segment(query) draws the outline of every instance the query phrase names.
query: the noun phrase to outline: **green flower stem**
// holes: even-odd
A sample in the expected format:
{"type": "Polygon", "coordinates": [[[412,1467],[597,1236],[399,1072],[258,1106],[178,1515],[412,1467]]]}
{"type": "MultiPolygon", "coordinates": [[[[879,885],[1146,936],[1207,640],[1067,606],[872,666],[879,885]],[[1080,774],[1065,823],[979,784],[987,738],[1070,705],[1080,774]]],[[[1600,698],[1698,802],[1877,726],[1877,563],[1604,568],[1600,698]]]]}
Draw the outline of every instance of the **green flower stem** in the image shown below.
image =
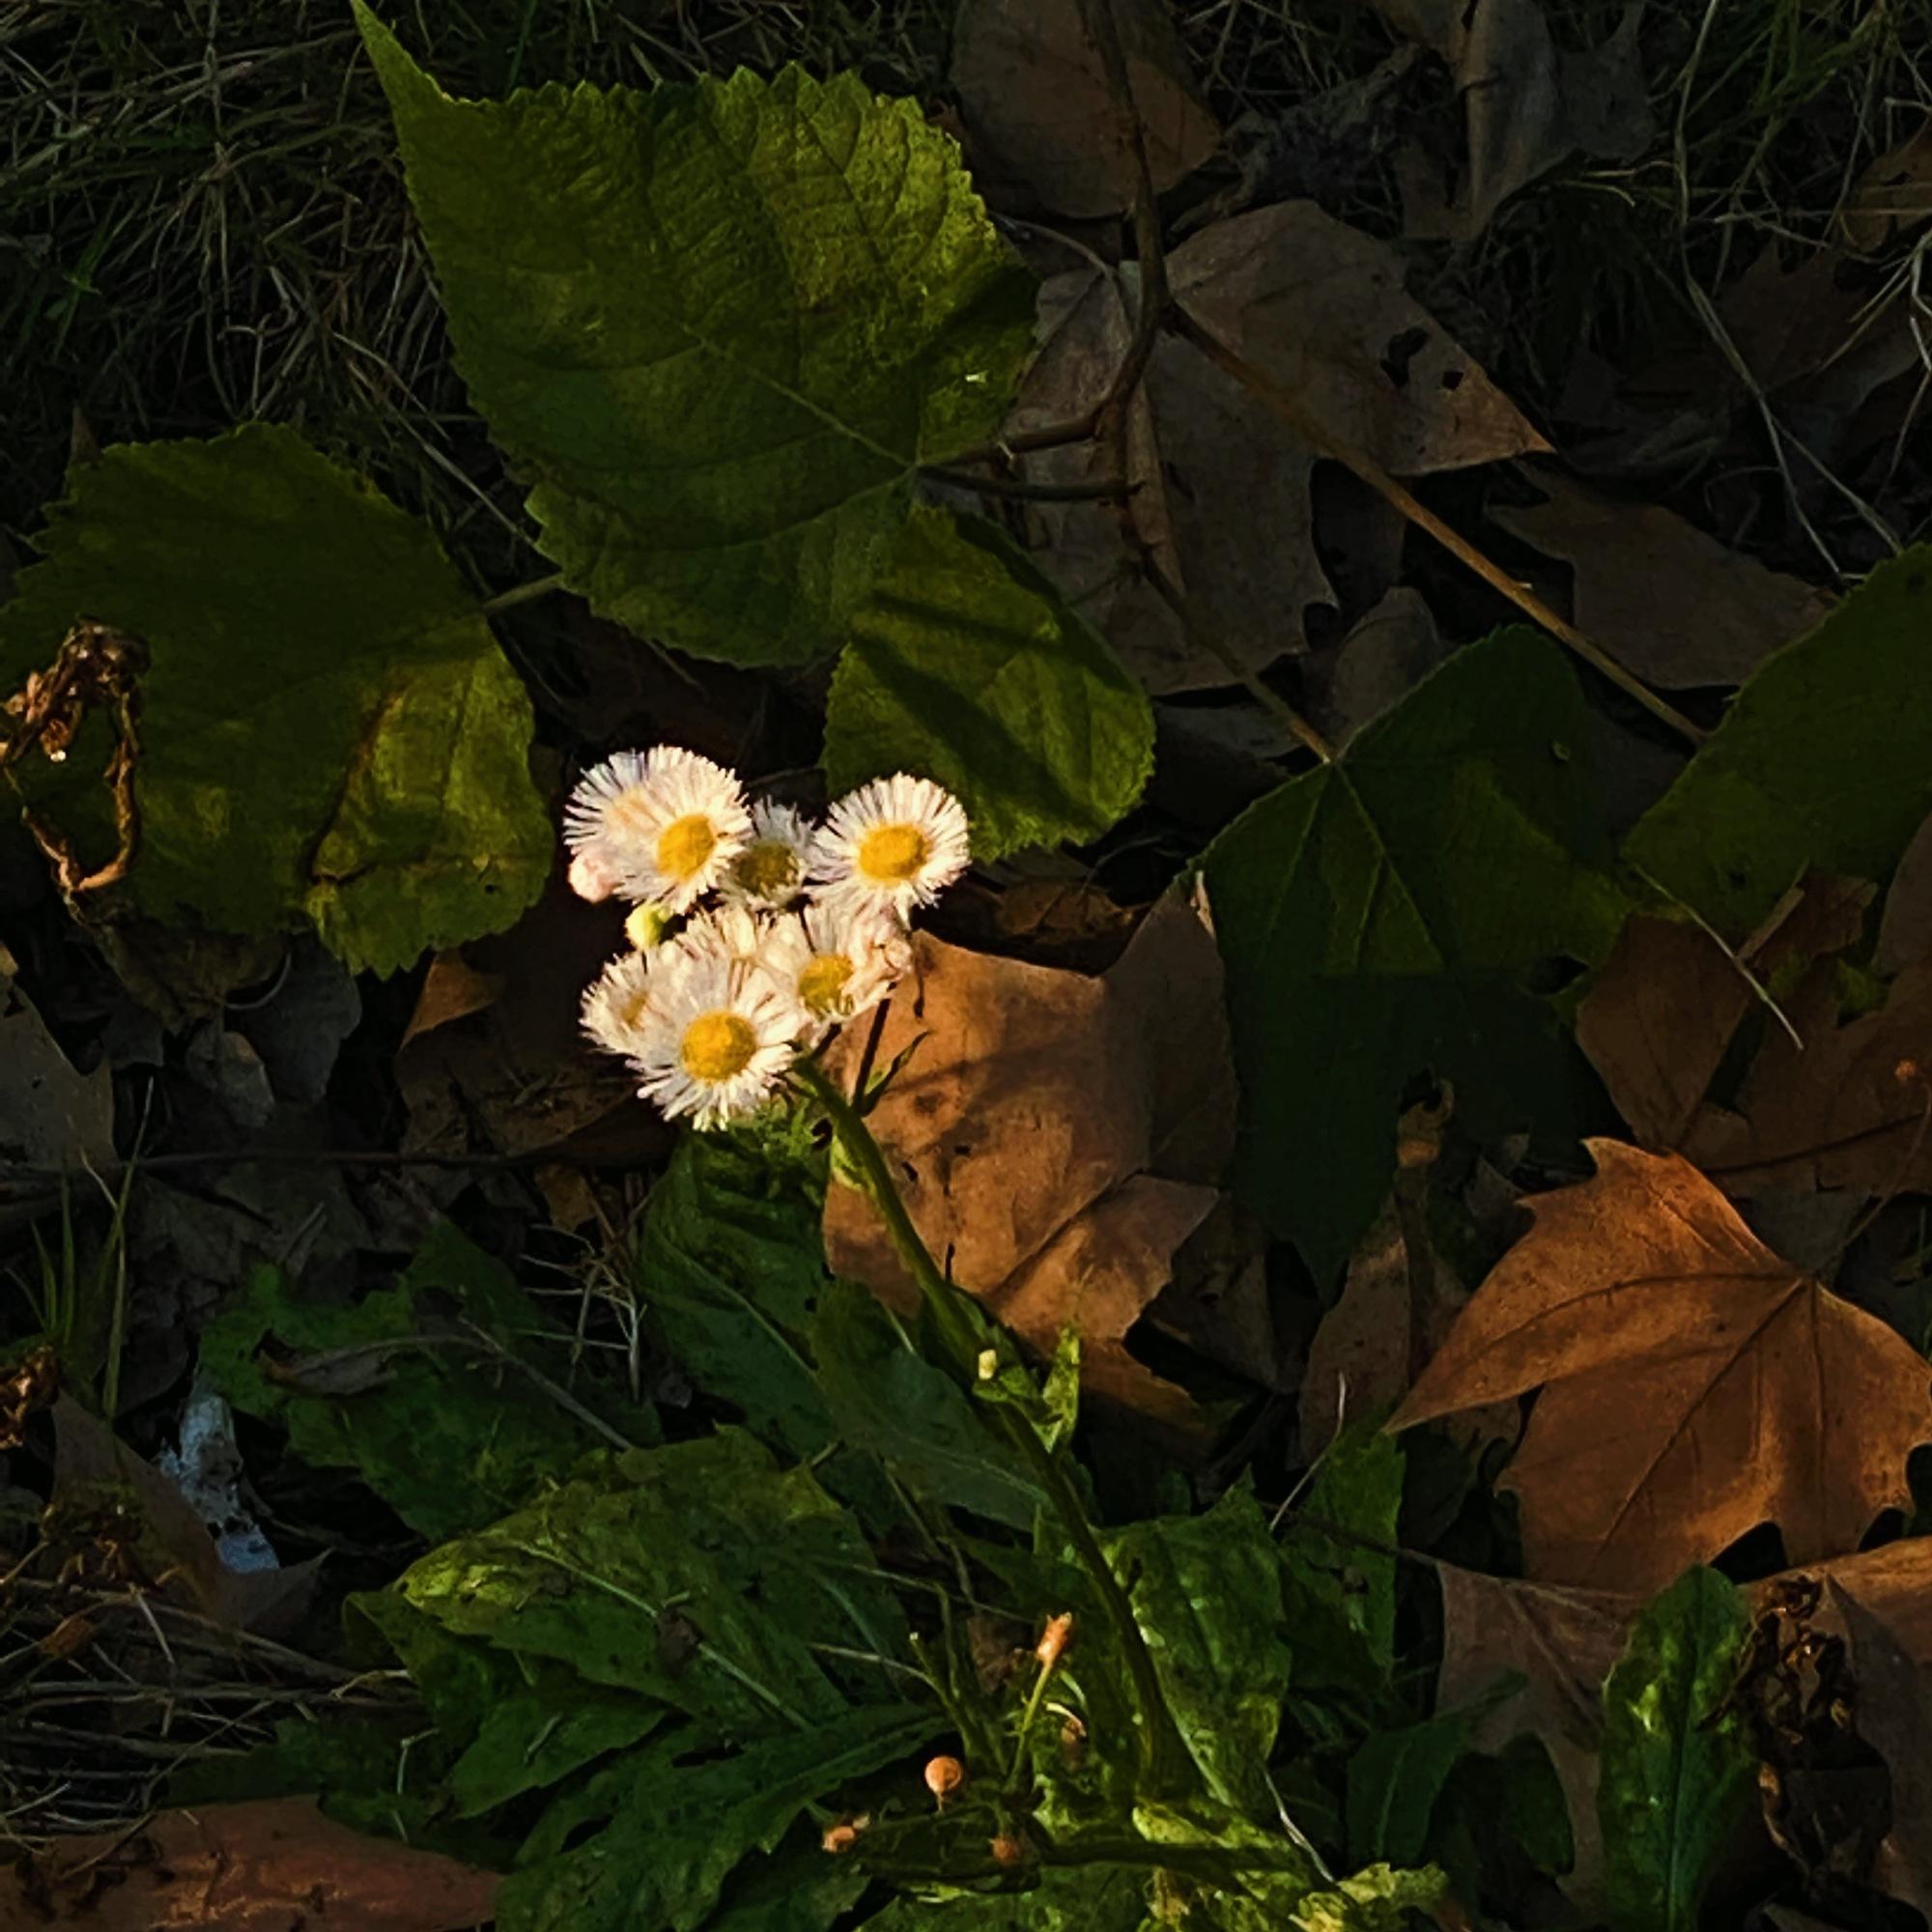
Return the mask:
{"type": "MultiPolygon", "coordinates": [[[[1023,1457],[1046,1494],[1079,1562],[1096,1589],[1121,1644],[1134,1688],[1141,1722],[1139,1743],[1145,1790],[1149,1796],[1175,1797],[1198,1785],[1199,1777],[1161,1690],[1158,1676],[1127,1597],[1106,1558],[1065,1466],[1024,1416],[1006,1406],[991,1406],[987,1420],[1023,1457]]],[[[910,1218],[882,1150],[853,1104],[813,1059],[800,1058],[793,1074],[824,1111],[843,1151],[886,1229],[900,1261],[917,1285],[949,1359],[943,1363],[970,1386],[976,1380],[982,1341],[980,1315],[965,1293],[944,1276],[910,1218]]]]}

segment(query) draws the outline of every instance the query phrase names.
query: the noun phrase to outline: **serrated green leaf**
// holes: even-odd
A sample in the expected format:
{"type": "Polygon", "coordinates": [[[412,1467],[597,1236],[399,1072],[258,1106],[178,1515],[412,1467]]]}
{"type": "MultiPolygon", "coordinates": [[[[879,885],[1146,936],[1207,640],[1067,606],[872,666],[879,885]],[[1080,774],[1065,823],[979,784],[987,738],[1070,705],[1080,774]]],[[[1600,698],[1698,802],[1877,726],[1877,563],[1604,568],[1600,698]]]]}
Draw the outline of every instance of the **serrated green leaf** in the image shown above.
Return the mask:
{"type": "Polygon", "coordinates": [[[1292,1701],[1304,1729],[1321,1742],[1337,1743],[1337,1719],[1357,1729],[1369,1722],[1388,1692],[1394,1661],[1397,1525],[1405,1480],[1405,1449],[1381,1431],[1376,1415],[1351,1420],[1331,1443],[1278,1541],[1287,1618],[1293,1660],[1292,1701]]]}
{"type": "Polygon", "coordinates": [[[644,1748],[609,1827],[586,1846],[514,1874],[497,1902],[499,1932],[691,1932],[716,1906],[728,1875],[750,1852],[775,1850],[807,1804],[918,1749],[939,1727],[935,1711],[895,1704],[843,1712],[801,1730],[757,1741],[731,1757],[697,1756],[711,1742],[700,1733],[684,1732],[644,1748]]]}
{"type": "Polygon", "coordinates": [[[1158,1518],[1131,1525],[1103,1539],[1126,1592],[1177,1724],[1216,1799],[1258,1815],[1272,1808],[1264,1770],[1274,1743],[1292,1664],[1284,1621],[1280,1565],[1265,1518],[1249,1490],[1232,1489],[1202,1516],[1158,1518]]]}
{"type": "Polygon", "coordinates": [[[450,320],[458,365],[494,436],[530,491],[542,549],[596,609],[642,634],[739,663],[800,663],[835,652],[904,518],[917,467],[950,460],[998,433],[1033,332],[1032,283],[995,232],[949,137],[926,122],[916,101],[880,99],[850,73],[820,82],[797,69],[638,91],[552,86],[495,104],[450,100],[358,0],[355,14],[394,114],[410,185],[450,320]]]}
{"type": "Polygon", "coordinates": [[[739,1737],[768,1733],[836,1716],[852,1694],[874,1702],[895,1688],[890,1665],[905,1657],[905,1628],[895,1600],[870,1579],[875,1564],[856,1526],[802,1467],[782,1471],[750,1435],[730,1430],[711,1437],[626,1456],[599,1477],[571,1482],[526,1510],[433,1550],[406,1572],[398,1586],[408,1601],[454,1633],[485,1639],[525,1659],[554,1659],[588,1681],[657,1698],[739,1737]],[[812,1645],[833,1645],[857,1657],[821,1663],[812,1645]]]}
{"type": "MultiPolygon", "coordinates": [[[[139,840],[128,890],[144,915],[246,935],[313,926],[351,967],[392,972],[423,952],[506,927],[540,893],[555,840],[526,766],[533,721],[527,695],[432,534],[360,477],[325,459],[286,429],[253,424],[215,440],[117,445],[71,472],[69,498],[51,508],[39,561],[22,572],[0,616],[0,692],[47,665],[70,627],[83,616],[137,634],[153,658],[140,681],[139,840]]],[[[96,718],[65,766],[26,761],[19,777],[96,865],[117,848],[101,775],[113,739],[106,719],[96,718]]]]}
{"type": "Polygon", "coordinates": [[[706,1932],[828,1932],[856,1904],[868,1884],[868,1875],[854,1862],[826,1856],[817,1831],[795,1832],[791,1840],[773,1855],[749,1857],[730,1877],[714,1917],[706,1921],[706,1932]]]}
{"type": "Polygon", "coordinates": [[[456,1818],[474,1818],[522,1794],[557,1783],[600,1757],[638,1744],[659,1726],[668,1713],[652,1700],[583,1683],[561,1670],[537,1665],[528,1682],[485,1708],[473,1738],[449,1771],[447,1784],[456,1818]]]}
{"type": "Polygon", "coordinates": [[[1203,861],[1221,949],[1242,1095],[1241,1186],[1277,1233],[1295,1241],[1319,1274],[1332,1274],[1372,1222],[1387,1191],[1402,1087],[1428,1069],[1456,1084],[1459,1119],[1476,1129],[1548,1122],[1565,1111],[1582,1065],[1544,1006],[1521,991],[1522,971],[1552,955],[1591,963],[1613,942],[1628,904],[1605,868],[1607,853],[1586,770],[1587,718],[1577,687],[1554,643],[1519,628],[1460,650],[1329,764],[1293,780],[1256,804],[1213,843],[1203,861]]]}
{"type": "Polygon", "coordinates": [[[799,1456],[816,1455],[833,1436],[833,1426],[806,1347],[815,1306],[827,1284],[818,1206],[754,1156],[720,1135],[686,1136],[651,1193],[632,1275],[640,1298],[656,1319],[673,1353],[704,1392],[736,1405],[753,1431],[799,1456]]]}
{"type": "Polygon", "coordinates": [[[967,1509],[990,1520],[1030,1531],[1046,1498],[1018,1457],[999,1442],[964,1392],[942,1371],[911,1350],[868,1290],[836,1282],[824,1292],[813,1326],[812,1351],[819,1364],[819,1380],[836,1431],[848,1444],[875,1455],[923,1497],[942,1505],[967,1509]]]}
{"type": "Polygon", "coordinates": [[[236,1408],[285,1427],[297,1455],[318,1467],[353,1467],[412,1527],[432,1540],[477,1528],[526,1501],[541,1482],[563,1478],[580,1457],[609,1440],[584,1418],[602,1416],[610,1434],[655,1435],[652,1413],[585,1383],[565,1402],[557,1394],[570,1375],[566,1334],[553,1329],[503,1269],[448,1224],[440,1224],[394,1289],[373,1293],[352,1306],[310,1303],[278,1269],[259,1268],[244,1293],[204,1330],[201,1360],[216,1386],[236,1408]],[[546,1388],[526,1366],[553,1371],[546,1388]],[[442,1300],[454,1307],[452,1319],[436,1314],[442,1300]]]}
{"type": "Polygon", "coordinates": [[[851,639],[835,674],[828,703],[824,764],[835,792],[901,770],[935,779],[956,793],[968,810],[974,858],[987,862],[1028,845],[1094,840],[1134,807],[1152,766],[1152,718],[1146,695],[1099,637],[1025,556],[990,525],[923,507],[913,509],[872,597],[850,616],[851,639]]]}
{"type": "Polygon", "coordinates": [[[1716,1570],[1695,1567],[1648,1605],[1634,1623],[1624,1656],[1605,1680],[1598,1805],[1605,1848],[1608,1911],[1614,1932],[1694,1932],[1708,1877],[1750,1804],[1754,1765],[1738,1713],[1716,1716],[1732,1688],[1749,1622],[1745,1597],[1716,1570]]]}
{"type": "Polygon", "coordinates": [[[1368,1867],[1339,1882],[1333,1889],[1308,1894],[1299,1902],[1288,1922],[1306,1932],[1403,1932],[1415,1913],[1429,1913],[1441,1901],[1445,1888],[1442,1874],[1433,1866],[1399,1871],[1384,1864],[1368,1867]]]}
{"type": "Polygon", "coordinates": [[[1717,731],[1629,836],[1624,853],[1637,867],[1732,939],[1743,939],[1809,868],[1885,881],[1932,806],[1932,707],[1903,697],[1924,682],[1924,639],[1932,622],[1932,546],[1920,546],[1882,565],[1814,629],[1769,657],[1742,689],[1717,731]]]}

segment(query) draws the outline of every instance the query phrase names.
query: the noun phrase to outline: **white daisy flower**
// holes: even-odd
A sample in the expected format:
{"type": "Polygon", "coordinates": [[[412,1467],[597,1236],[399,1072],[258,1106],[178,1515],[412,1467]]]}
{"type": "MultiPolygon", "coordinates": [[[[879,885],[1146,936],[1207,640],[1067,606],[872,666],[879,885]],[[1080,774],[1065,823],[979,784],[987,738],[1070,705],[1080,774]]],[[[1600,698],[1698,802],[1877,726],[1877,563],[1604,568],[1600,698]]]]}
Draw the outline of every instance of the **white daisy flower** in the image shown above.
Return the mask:
{"type": "Polygon", "coordinates": [[[965,871],[969,859],[968,820],[962,806],[948,790],[930,781],[901,774],[868,782],[834,804],[812,844],[810,872],[816,899],[826,903],[848,900],[890,910],[904,921],[917,905],[927,904],[965,871]]]}
{"type": "Polygon", "coordinates": [[[620,752],[594,768],[578,784],[565,811],[565,837],[575,855],[588,858],[593,873],[613,878],[627,898],[661,901],[668,911],[682,912],[718,884],[726,867],[751,839],[753,822],[737,779],[719,764],[680,748],[660,745],[647,753],[620,752]]]}
{"type": "Polygon", "coordinates": [[[644,1023],[649,1010],[652,963],[642,952],[631,952],[613,958],[584,993],[581,1009],[582,1029],[598,1045],[614,1054],[629,1056],[640,1051],[650,1038],[644,1023]]]}
{"type": "Polygon", "coordinates": [[[769,922],[744,905],[727,905],[696,913],[688,918],[678,932],[662,942],[669,952],[683,956],[722,958],[738,963],[755,960],[764,942],[769,922]]]}
{"type": "Polygon", "coordinates": [[[793,1041],[805,1024],[805,1015],[753,966],[713,953],[664,954],[653,976],[644,1039],[631,1056],[642,1097],[652,1100],[669,1120],[689,1115],[699,1129],[709,1129],[763,1104],[794,1057],[793,1041]]]}
{"type": "Polygon", "coordinates": [[[792,903],[805,888],[811,831],[802,813],[786,805],[759,802],[752,806],[753,832],[750,842],[729,862],[720,885],[725,899],[762,909],[780,909],[792,903]]]}
{"type": "Polygon", "coordinates": [[[888,994],[910,964],[911,949],[904,929],[892,912],[850,899],[808,908],[803,914],[788,914],[772,923],[757,958],[758,968],[789,998],[806,1010],[818,1033],[870,1009],[888,994]]]}

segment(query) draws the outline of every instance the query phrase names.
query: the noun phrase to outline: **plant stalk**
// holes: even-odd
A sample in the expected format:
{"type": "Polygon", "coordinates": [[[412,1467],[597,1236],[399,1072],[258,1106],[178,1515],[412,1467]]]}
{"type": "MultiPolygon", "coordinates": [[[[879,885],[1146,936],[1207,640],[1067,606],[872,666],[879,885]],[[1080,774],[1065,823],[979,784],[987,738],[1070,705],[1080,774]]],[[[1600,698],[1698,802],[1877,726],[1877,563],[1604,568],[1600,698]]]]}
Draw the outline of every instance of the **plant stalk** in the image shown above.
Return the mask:
{"type": "MultiPolygon", "coordinates": [[[[1064,1464],[1024,1416],[1003,1406],[990,1408],[989,1423],[1022,1456],[1044,1492],[1078,1560],[1098,1594],[1122,1649],[1141,1717],[1140,1750],[1144,1786],[1150,1796],[1177,1797],[1198,1783],[1198,1776],[1169,1709],[1156,1671],[1125,1592],[1109,1564],[1064,1464]]],[[[841,1090],[813,1059],[802,1058],[794,1065],[794,1074],[819,1104],[873,1205],[900,1261],[917,1285],[949,1358],[943,1365],[970,1385],[977,1377],[981,1339],[962,1291],[945,1277],[910,1218],[881,1147],[841,1090]]]]}

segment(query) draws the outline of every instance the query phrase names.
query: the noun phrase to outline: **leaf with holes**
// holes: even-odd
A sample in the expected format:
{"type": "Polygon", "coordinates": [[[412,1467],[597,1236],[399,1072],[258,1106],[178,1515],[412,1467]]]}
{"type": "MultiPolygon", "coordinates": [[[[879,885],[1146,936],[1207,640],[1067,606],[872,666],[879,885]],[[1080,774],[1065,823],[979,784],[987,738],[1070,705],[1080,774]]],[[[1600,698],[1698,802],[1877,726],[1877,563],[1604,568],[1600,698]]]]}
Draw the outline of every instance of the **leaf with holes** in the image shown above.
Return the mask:
{"type": "MultiPolygon", "coordinates": [[[[139,680],[138,839],[129,889],[143,915],[246,935],[313,926],[352,968],[395,971],[424,952],[504,928],[541,891],[555,841],[526,767],[533,715],[525,690],[432,534],[372,487],[281,428],[254,424],[214,440],[118,445],[77,469],[9,604],[0,609],[0,693],[48,664],[70,627],[84,616],[134,633],[153,660],[139,680]]],[[[93,719],[65,765],[19,767],[36,802],[99,865],[116,850],[100,775],[113,740],[106,719],[93,719]]]]}

